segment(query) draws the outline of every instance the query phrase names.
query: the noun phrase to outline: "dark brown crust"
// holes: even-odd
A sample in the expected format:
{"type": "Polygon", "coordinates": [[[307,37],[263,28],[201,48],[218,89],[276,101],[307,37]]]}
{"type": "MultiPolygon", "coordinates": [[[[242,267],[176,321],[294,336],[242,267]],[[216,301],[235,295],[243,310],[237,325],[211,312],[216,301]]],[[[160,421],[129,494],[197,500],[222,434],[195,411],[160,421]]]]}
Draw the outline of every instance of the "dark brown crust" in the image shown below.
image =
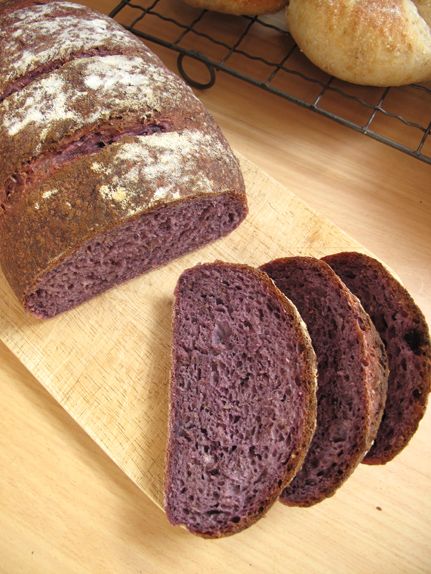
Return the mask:
{"type": "Polygon", "coordinates": [[[121,119],[116,119],[97,125],[92,132],[87,127],[79,130],[63,139],[55,145],[51,145],[31,162],[26,162],[17,173],[7,178],[3,185],[0,184],[0,218],[3,211],[7,211],[20,197],[28,189],[34,188],[41,181],[47,179],[65,164],[71,163],[75,159],[94,153],[102,148],[128,136],[143,134],[147,129],[150,134],[153,126],[153,131],[168,132],[171,128],[169,123],[160,118],[149,124],[145,122],[137,121],[135,117],[129,117],[125,114],[121,119]],[[89,144],[90,150],[86,149],[86,144],[89,144]],[[75,145],[74,151],[70,150],[75,145]]]}
{"type": "Polygon", "coordinates": [[[364,326],[363,332],[365,337],[367,347],[376,351],[377,360],[370,362],[365,374],[367,378],[366,389],[370,406],[369,421],[369,429],[366,450],[369,451],[377,435],[384,411],[387,394],[389,370],[387,357],[384,345],[371,319],[362,306],[358,298],[354,297],[357,303],[358,315],[364,326]]]}
{"type": "Polygon", "coordinates": [[[369,317],[358,300],[327,264],[320,260],[310,257],[291,257],[274,260],[260,268],[272,276],[271,270],[297,264],[304,267],[317,268],[341,295],[345,299],[354,320],[354,325],[363,358],[367,357],[367,362],[361,362],[361,373],[362,383],[358,391],[362,394],[359,398],[363,403],[365,419],[361,437],[357,437],[357,446],[354,452],[349,453],[351,459],[346,463],[347,457],[345,457],[345,471],[342,476],[337,476],[330,489],[326,488],[319,493],[306,500],[297,500],[294,490],[290,496],[289,489],[284,491],[280,498],[281,502],[289,506],[296,506],[309,507],[333,495],[340,486],[354,471],[370,448],[375,438],[383,412],[386,398],[388,370],[386,355],[383,344],[369,317]]]}
{"type": "Polygon", "coordinates": [[[37,76],[43,74],[43,69],[48,63],[58,68],[69,61],[80,57],[80,53],[90,53],[133,54],[150,53],[144,44],[135,36],[123,28],[113,20],[80,4],[63,6],[62,0],[55,2],[24,2],[12,3],[0,13],[0,53],[5,54],[0,61],[0,101],[10,93],[10,87],[29,76],[37,76]],[[45,16],[41,15],[25,28],[22,27],[23,9],[27,9],[29,15],[36,10],[41,10],[45,8],[51,12],[45,16]],[[58,19],[63,25],[50,34],[46,29],[55,24],[58,19]],[[25,63],[21,68],[15,67],[24,51],[26,56],[25,63]],[[106,34],[101,34],[97,27],[102,21],[106,28],[106,34]],[[93,25],[97,31],[96,36],[88,31],[93,25]],[[14,35],[21,30],[21,36],[15,39],[14,35]],[[59,32],[65,37],[58,38],[59,32]],[[87,31],[81,29],[84,25],[87,31]],[[39,28],[43,24],[46,28],[39,28]],[[77,30],[81,26],[80,34],[77,30]],[[72,35],[74,41],[70,42],[72,35]],[[32,53],[32,58],[27,57],[32,53]]]}
{"type": "MultiPolygon", "coordinates": [[[[415,379],[415,386],[418,392],[415,403],[415,408],[410,419],[400,417],[394,440],[389,443],[386,439],[386,434],[389,429],[386,425],[384,417],[375,441],[363,462],[369,464],[385,464],[394,458],[408,443],[417,429],[420,421],[425,413],[428,397],[431,387],[431,343],[427,323],[422,313],[408,292],[390,273],[380,262],[366,255],[354,252],[346,252],[328,256],[323,259],[343,276],[342,271],[345,265],[350,269],[355,268],[359,274],[368,269],[381,284],[381,297],[388,297],[391,305],[402,310],[404,315],[412,322],[420,335],[422,343],[420,353],[414,357],[420,368],[416,370],[422,372],[422,376],[415,379]]],[[[388,389],[388,408],[391,408],[391,390],[396,388],[398,376],[403,381],[402,373],[398,373],[392,368],[389,378],[388,389]]],[[[360,286],[368,290],[368,282],[360,286]]],[[[368,306],[364,297],[364,307],[368,306]]],[[[390,360],[389,368],[393,367],[390,360]]],[[[404,383],[411,383],[410,379],[404,383]]],[[[344,279],[349,283],[349,278],[344,279]]],[[[357,295],[361,296],[358,290],[357,295]]]]}
{"type": "MultiPolygon", "coordinates": [[[[295,318],[297,322],[297,336],[302,339],[304,347],[304,375],[303,379],[305,383],[304,394],[309,405],[308,416],[304,416],[304,426],[302,436],[302,442],[297,448],[296,456],[292,458],[295,462],[287,466],[287,472],[282,486],[275,485],[274,489],[268,492],[267,502],[264,512],[255,516],[245,517],[228,532],[216,532],[210,535],[203,535],[195,532],[191,533],[204,538],[218,538],[232,535],[252,525],[266,513],[279,496],[282,491],[291,481],[301,466],[304,460],[315,430],[316,414],[317,405],[316,400],[316,357],[306,328],[296,308],[276,287],[266,274],[247,265],[228,263],[218,261],[200,265],[196,267],[210,267],[215,265],[224,268],[229,268],[243,271],[253,275],[266,285],[270,294],[275,296],[287,313],[295,318]]],[[[172,447],[171,440],[173,436],[172,419],[173,407],[175,400],[174,382],[172,377],[175,358],[175,351],[172,345],[171,371],[168,425],[168,443],[166,453],[166,470],[169,466],[169,458],[172,447]]],[[[174,325],[175,315],[178,311],[177,303],[179,280],[175,292],[175,299],[172,323],[174,325]]],[[[170,475],[165,473],[165,508],[166,506],[166,497],[170,483],[170,475]]],[[[183,272],[188,273],[190,269],[183,272]]]]}
{"type": "Polygon", "coordinates": [[[45,4],[52,2],[52,0],[0,0],[0,17],[1,17],[14,11],[34,5],[38,5],[45,4]]]}
{"type": "MultiPolygon", "coordinates": [[[[72,86],[80,96],[76,106],[68,106],[71,112],[80,116],[82,125],[77,129],[77,121],[73,117],[57,121],[51,121],[45,124],[31,122],[11,137],[3,122],[17,106],[20,110],[37,90],[38,83],[33,83],[24,90],[6,99],[0,109],[0,203],[2,198],[2,186],[11,179],[15,180],[22,170],[28,166],[35,157],[39,158],[57,153],[71,142],[76,141],[89,133],[117,124],[120,132],[128,125],[134,123],[155,123],[167,120],[172,128],[177,130],[207,121],[213,123],[189,88],[163,66],[160,68],[164,75],[159,86],[160,100],[158,109],[150,108],[142,92],[142,102],[134,97],[133,110],[127,97],[128,93],[136,95],[137,91],[134,87],[124,89],[124,100],[119,99],[104,103],[104,93],[97,90],[86,88],[83,71],[99,61],[109,62],[109,58],[100,58],[95,57],[71,62],[60,70],[50,74],[50,79],[56,78],[68,87],[69,93],[72,86]],[[103,107],[104,119],[90,120],[95,110],[103,107]],[[175,91],[182,94],[182,99],[174,100],[171,96],[175,91]],[[48,134],[41,135],[48,129],[48,134]]],[[[124,62],[141,62],[132,68],[138,73],[145,75],[148,64],[154,65],[153,58],[149,59],[146,53],[141,53],[138,58],[123,58],[124,62]]]]}
{"type": "Polygon", "coordinates": [[[89,57],[113,55],[138,55],[139,50],[136,46],[132,48],[123,47],[121,50],[115,47],[110,48],[104,47],[99,47],[88,50],[84,52],[71,52],[66,59],[51,60],[48,64],[43,64],[35,68],[29,73],[16,79],[17,80],[9,84],[0,96],[0,103],[6,98],[22,89],[29,84],[38,79],[46,76],[50,73],[60,68],[67,63],[75,59],[80,59],[89,57]]]}

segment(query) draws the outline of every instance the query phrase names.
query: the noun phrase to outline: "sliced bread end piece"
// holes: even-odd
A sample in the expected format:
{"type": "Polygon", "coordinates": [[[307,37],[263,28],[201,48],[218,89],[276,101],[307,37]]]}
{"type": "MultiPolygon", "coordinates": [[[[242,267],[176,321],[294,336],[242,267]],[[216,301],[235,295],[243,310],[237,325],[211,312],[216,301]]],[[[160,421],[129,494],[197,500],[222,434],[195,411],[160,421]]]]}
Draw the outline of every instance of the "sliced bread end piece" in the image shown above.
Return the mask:
{"type": "Polygon", "coordinates": [[[407,444],[416,431],[425,411],[431,384],[431,346],[428,326],[422,313],[407,291],[380,262],[369,256],[354,252],[344,252],[323,258],[342,279],[353,293],[361,300],[362,304],[371,317],[386,347],[390,369],[387,400],[381,424],[375,441],[363,462],[369,464],[385,464],[394,458],[407,444]]]}

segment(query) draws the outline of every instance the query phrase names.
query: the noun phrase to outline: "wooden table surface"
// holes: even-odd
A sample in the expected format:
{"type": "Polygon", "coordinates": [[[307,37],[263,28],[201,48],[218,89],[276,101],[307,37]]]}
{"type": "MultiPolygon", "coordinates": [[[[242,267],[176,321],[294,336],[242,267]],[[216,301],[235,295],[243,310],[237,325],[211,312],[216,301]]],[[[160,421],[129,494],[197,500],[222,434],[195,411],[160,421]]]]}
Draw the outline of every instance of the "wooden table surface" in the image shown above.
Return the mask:
{"type": "MultiPolygon", "coordinates": [[[[404,459],[404,467],[395,461],[383,469],[394,508],[403,509],[396,514],[396,520],[409,522],[409,531],[385,518],[385,508],[378,510],[368,532],[355,532],[355,504],[378,505],[379,491],[373,500],[361,500],[348,483],[338,495],[342,504],[330,518],[331,506],[319,514],[319,525],[311,521],[308,541],[289,540],[282,534],[287,511],[280,506],[271,512],[272,525],[254,537],[242,535],[219,541],[202,541],[169,526],[162,512],[149,501],[79,428],[4,346],[0,346],[0,533],[0,573],[105,573],[236,572],[301,573],[343,572],[366,573],[431,572],[431,516],[426,512],[420,513],[420,501],[431,498],[431,458],[415,461],[404,459]],[[415,483],[409,484],[403,471],[407,464],[414,467],[415,483]],[[408,514],[412,507],[418,512],[417,520],[408,514]],[[321,535],[327,525],[328,537],[321,535]],[[339,544],[334,544],[334,530],[339,544]],[[352,531],[357,537],[352,545],[352,531]]],[[[389,264],[402,279],[431,321],[431,230],[431,167],[284,101],[220,74],[214,88],[200,95],[223,128],[233,147],[247,156],[389,264]]],[[[429,413],[422,423],[420,433],[412,440],[426,443],[431,427],[429,413]]],[[[111,1],[89,0],[85,3],[107,13],[116,3],[111,1]]],[[[168,65],[174,69],[174,57],[166,51],[156,49],[168,65]]],[[[289,520],[297,520],[296,509],[289,520]]]]}

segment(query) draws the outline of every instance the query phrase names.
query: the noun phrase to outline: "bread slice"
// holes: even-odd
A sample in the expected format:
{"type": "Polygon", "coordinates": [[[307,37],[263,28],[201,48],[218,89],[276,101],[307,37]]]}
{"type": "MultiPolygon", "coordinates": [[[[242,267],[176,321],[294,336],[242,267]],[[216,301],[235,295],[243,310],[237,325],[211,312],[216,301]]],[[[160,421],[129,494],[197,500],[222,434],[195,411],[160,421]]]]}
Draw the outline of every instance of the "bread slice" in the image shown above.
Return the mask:
{"type": "Polygon", "coordinates": [[[318,360],[317,427],[313,440],[302,468],[291,483],[283,492],[280,499],[283,503],[293,506],[310,506],[334,494],[337,489],[350,475],[362,460],[375,438],[384,408],[388,372],[384,346],[370,319],[358,301],[326,263],[312,257],[293,257],[273,261],[261,267],[296,306],[308,328],[318,360]]]}
{"type": "Polygon", "coordinates": [[[424,316],[404,287],[394,278],[382,264],[369,256],[358,253],[340,253],[323,258],[359,298],[366,310],[370,315],[386,346],[390,371],[386,407],[376,440],[363,462],[370,464],[383,464],[393,459],[407,444],[417,429],[418,425],[424,414],[431,385],[431,347],[429,331],[424,316]]]}
{"type": "Polygon", "coordinates": [[[265,274],[246,266],[218,262],[198,266],[183,272],[176,286],[173,327],[173,356],[165,496],[165,507],[170,523],[185,525],[191,532],[207,537],[217,537],[234,533],[250,525],[265,513],[294,475],[304,459],[315,427],[316,405],[316,368],[315,357],[307,331],[294,306],[282,295],[265,274]]]}

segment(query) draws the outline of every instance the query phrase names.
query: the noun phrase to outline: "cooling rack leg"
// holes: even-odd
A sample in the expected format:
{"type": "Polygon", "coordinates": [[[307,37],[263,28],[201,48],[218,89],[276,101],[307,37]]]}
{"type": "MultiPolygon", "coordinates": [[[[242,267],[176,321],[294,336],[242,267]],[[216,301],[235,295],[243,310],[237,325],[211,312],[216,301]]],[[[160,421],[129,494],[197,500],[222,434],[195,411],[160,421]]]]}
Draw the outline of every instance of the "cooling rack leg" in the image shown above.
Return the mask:
{"type": "Polygon", "coordinates": [[[186,82],[191,86],[197,89],[203,90],[211,88],[215,83],[216,79],[216,75],[214,67],[210,64],[204,60],[200,58],[194,58],[205,65],[209,73],[209,80],[204,83],[191,78],[185,70],[183,66],[183,62],[185,57],[193,58],[189,54],[179,53],[177,60],[177,67],[181,75],[186,82]]]}

